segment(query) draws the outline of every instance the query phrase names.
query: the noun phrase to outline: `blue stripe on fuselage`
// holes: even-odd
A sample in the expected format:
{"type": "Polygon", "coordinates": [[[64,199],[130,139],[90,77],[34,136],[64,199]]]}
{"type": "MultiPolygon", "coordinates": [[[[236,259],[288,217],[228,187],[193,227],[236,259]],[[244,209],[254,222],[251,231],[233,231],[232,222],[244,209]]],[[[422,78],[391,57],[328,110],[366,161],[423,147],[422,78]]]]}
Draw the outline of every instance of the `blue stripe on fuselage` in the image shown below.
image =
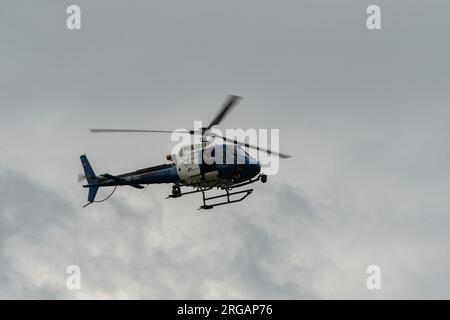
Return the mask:
{"type": "Polygon", "coordinates": [[[142,174],[140,179],[136,181],[135,182],[139,184],[147,184],[170,183],[176,183],[180,181],[179,176],[178,177],[176,166],[172,167],[153,172],[146,174],[142,174]]]}

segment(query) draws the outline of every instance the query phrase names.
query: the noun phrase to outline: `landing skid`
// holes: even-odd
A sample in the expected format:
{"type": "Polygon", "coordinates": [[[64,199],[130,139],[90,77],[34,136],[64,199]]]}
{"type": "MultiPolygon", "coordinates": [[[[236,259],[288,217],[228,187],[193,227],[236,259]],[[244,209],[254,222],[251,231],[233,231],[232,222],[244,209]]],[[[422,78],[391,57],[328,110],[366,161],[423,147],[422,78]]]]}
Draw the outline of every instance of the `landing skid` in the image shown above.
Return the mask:
{"type": "Polygon", "coordinates": [[[266,178],[263,174],[254,179],[227,187],[223,187],[220,189],[225,191],[225,193],[215,196],[207,197],[206,193],[215,187],[197,187],[197,189],[193,191],[187,192],[181,192],[181,188],[180,185],[174,185],[172,188],[172,194],[165,199],[174,198],[178,198],[187,195],[202,192],[203,204],[197,210],[208,210],[218,206],[234,203],[242,201],[246,198],[252,193],[254,189],[249,189],[233,192],[229,192],[233,189],[241,187],[256,182],[260,180],[266,180],[266,178]],[[221,198],[226,198],[226,201],[210,203],[211,200],[219,199],[221,198]],[[237,198],[232,200],[232,196],[241,195],[237,198]]]}
{"type": "Polygon", "coordinates": [[[199,207],[198,211],[199,210],[204,209],[204,210],[208,210],[213,208],[217,206],[234,203],[242,201],[252,193],[254,189],[248,189],[236,192],[232,192],[228,191],[231,189],[227,188],[225,189],[226,193],[221,195],[209,197],[206,197],[205,193],[206,192],[202,191],[203,199],[203,205],[199,207]],[[225,201],[211,204],[207,204],[207,200],[208,201],[215,199],[224,198],[222,197],[226,197],[227,200],[225,201]],[[240,195],[238,194],[243,194],[240,198],[232,200],[231,199],[230,197],[236,195],[240,195]]]}

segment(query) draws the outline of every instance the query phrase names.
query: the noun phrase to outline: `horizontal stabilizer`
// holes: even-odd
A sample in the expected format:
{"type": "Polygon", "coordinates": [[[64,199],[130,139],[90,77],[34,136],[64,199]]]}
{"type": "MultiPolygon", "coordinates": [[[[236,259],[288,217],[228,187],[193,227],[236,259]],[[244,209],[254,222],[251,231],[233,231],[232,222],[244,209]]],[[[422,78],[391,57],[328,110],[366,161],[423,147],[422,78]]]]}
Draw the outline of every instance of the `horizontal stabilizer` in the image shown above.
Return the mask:
{"type": "Polygon", "coordinates": [[[104,174],[101,176],[111,180],[127,185],[129,185],[137,189],[144,189],[145,187],[138,184],[133,184],[130,182],[124,179],[108,174],[104,174]]]}

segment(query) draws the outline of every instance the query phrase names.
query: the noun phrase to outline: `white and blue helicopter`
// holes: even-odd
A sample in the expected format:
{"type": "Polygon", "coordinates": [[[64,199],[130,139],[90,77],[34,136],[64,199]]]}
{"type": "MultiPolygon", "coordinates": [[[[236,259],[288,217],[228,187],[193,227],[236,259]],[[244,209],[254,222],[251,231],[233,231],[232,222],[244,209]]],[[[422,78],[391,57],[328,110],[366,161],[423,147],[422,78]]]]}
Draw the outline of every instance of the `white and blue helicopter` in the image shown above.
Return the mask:
{"type": "Polygon", "coordinates": [[[261,164],[249,155],[244,148],[249,148],[278,156],[283,159],[291,156],[276,152],[246,143],[242,143],[218,134],[210,132],[213,127],[219,124],[227,114],[239,101],[242,97],[229,95],[226,100],[221,110],[209,125],[198,130],[144,130],[122,129],[89,129],[93,133],[180,133],[201,136],[201,143],[184,146],[175,154],[171,154],[166,157],[171,163],[159,165],[119,175],[103,174],[97,177],[85,154],[80,157],[84,172],[84,177],[88,183],[82,187],[88,188],[88,202],[84,207],[96,202],[103,202],[110,198],[118,186],[128,186],[139,189],[143,189],[150,184],[173,184],[171,194],[166,198],[177,198],[187,195],[202,192],[203,202],[199,209],[212,209],[213,207],[242,201],[252,193],[254,189],[248,189],[237,191],[231,191],[258,181],[267,183],[267,175],[261,173],[261,164]],[[95,198],[100,187],[114,187],[113,191],[104,199],[99,201],[95,198]],[[221,194],[210,196],[206,193],[214,189],[225,191],[221,194]],[[210,137],[224,140],[221,144],[211,143],[210,137]],[[180,187],[193,187],[193,191],[182,192],[180,187]],[[212,202],[224,198],[218,202],[212,202]]]}

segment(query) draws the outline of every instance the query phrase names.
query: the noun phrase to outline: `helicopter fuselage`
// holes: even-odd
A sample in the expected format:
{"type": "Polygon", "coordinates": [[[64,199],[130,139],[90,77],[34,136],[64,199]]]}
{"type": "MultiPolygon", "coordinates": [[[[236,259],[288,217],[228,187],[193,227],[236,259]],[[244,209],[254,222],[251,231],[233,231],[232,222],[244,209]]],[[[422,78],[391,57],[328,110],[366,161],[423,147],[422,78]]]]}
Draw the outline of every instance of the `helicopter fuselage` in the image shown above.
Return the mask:
{"type": "Polygon", "coordinates": [[[198,148],[182,148],[178,154],[171,156],[175,163],[165,164],[115,176],[109,175],[95,176],[95,183],[90,183],[85,187],[100,187],[129,185],[139,188],[143,185],[169,183],[186,186],[199,187],[227,187],[250,180],[260,173],[261,167],[259,163],[241,148],[235,145],[225,144],[198,148]]]}

